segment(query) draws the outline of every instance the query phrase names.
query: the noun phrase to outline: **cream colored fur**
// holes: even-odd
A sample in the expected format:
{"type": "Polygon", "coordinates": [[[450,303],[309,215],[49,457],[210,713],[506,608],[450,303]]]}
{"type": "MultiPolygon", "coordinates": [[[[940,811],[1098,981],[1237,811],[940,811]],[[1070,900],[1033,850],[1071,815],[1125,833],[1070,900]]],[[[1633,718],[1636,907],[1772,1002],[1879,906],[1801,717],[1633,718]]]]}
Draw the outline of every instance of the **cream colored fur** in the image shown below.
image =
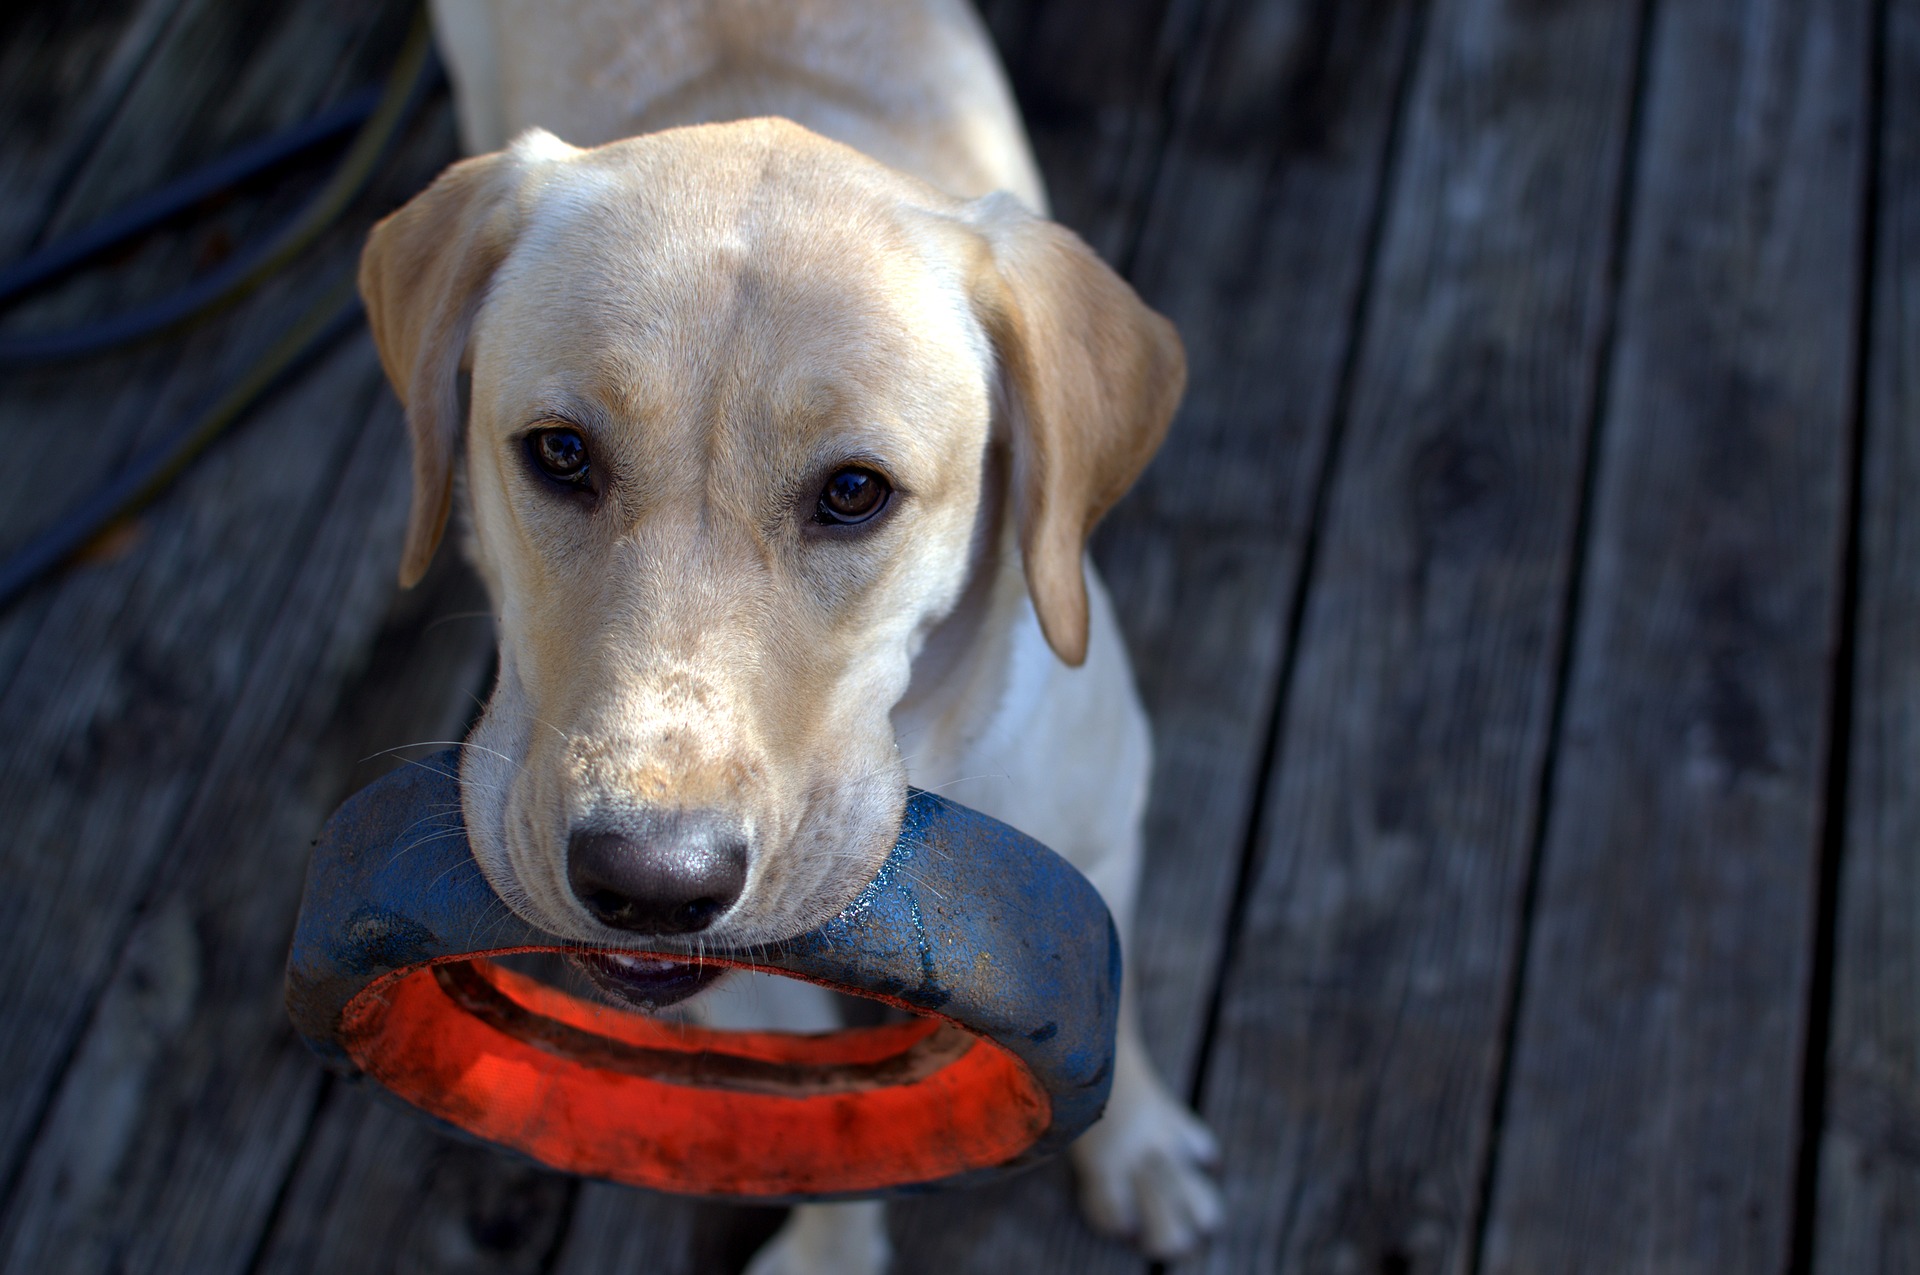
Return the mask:
{"type": "MultiPolygon", "coordinates": [[[[587,940],[621,943],[570,896],[564,868],[569,825],[608,804],[722,808],[752,834],[746,892],[709,934],[718,943],[780,938],[832,913],[866,880],[893,840],[907,782],[945,792],[1046,842],[1090,876],[1127,933],[1135,906],[1150,740],[1110,602],[1084,559],[1085,534],[1151,457],[1178,399],[1185,366],[1173,331],[1071,235],[1044,219],[1045,197],[985,32],[959,0],[666,0],[434,0],[469,159],[374,232],[361,273],[374,333],[415,435],[415,506],[401,575],[416,580],[439,542],[463,468],[476,559],[500,615],[501,677],[462,763],[463,798],[475,852],[500,896],[538,926],[587,940]],[[851,460],[880,469],[896,489],[884,516],[859,536],[816,535],[803,518],[824,474],[851,460]],[[558,421],[583,432],[604,482],[592,501],[558,498],[529,470],[526,431],[558,421]]],[[[1187,1251],[1218,1223],[1209,1134],[1153,1076],[1127,991],[1109,1114],[1073,1150],[1088,1218],[1162,1256],[1187,1251]]],[[[879,1271],[888,1259],[878,1206],[802,1208],[755,1262],[754,1272],[879,1271]]],[[[785,1019],[827,1025],[798,989],[785,1019]]]]}

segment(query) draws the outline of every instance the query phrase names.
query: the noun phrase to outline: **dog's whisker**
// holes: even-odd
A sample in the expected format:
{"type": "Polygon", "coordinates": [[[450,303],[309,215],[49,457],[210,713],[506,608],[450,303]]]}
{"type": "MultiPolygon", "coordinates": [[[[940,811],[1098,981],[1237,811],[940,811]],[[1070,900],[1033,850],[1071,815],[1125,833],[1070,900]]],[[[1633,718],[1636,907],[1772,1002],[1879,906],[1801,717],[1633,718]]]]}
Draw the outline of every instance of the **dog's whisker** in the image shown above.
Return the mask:
{"type": "Polygon", "coordinates": [[[404,749],[427,747],[470,749],[487,753],[510,763],[514,762],[513,758],[494,749],[465,740],[423,740],[389,747],[361,759],[361,763],[397,753],[404,749]]]}
{"type": "Polygon", "coordinates": [[[437,617],[421,627],[421,633],[429,632],[445,624],[466,620],[483,619],[497,622],[498,619],[491,610],[476,610],[478,611],[453,612],[437,617]]]}

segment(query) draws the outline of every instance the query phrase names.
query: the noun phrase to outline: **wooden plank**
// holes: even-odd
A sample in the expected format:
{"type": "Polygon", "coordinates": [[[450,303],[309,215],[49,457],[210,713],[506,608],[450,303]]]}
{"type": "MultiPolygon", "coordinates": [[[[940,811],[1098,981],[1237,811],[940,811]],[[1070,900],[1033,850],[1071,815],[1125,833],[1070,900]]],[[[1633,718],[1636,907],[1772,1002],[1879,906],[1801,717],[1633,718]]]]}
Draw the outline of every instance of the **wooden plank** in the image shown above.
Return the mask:
{"type": "MultiPolygon", "coordinates": [[[[83,1165],[89,1154],[117,1166],[113,1142],[87,1127],[90,1117],[129,1122],[113,1131],[123,1144],[138,1141],[142,1103],[103,1105],[84,1087],[123,1057],[141,1062],[139,1040],[189,1021],[205,975],[187,955],[202,926],[248,921],[247,909],[148,913],[129,940],[129,916],[174,831],[224,724],[198,711],[211,704],[233,712],[272,610],[250,617],[231,594],[253,585],[276,600],[286,589],[314,520],[313,476],[338,474],[344,448],[367,428],[323,430],[299,423],[329,416],[358,396],[362,422],[371,391],[371,353],[359,347],[302,386],[303,393],[277,413],[283,428],[255,430],[189,477],[180,507],[145,553],[72,583],[69,609],[51,617],[1,715],[36,746],[17,752],[5,778],[5,808],[21,813],[6,871],[24,887],[8,907],[0,1020],[11,1026],[1,1047],[18,1084],[8,1094],[6,1131],[12,1144],[39,1133],[4,1222],[11,1269],[32,1270],[62,1247],[45,1248],[39,1233],[69,1200],[83,1207],[94,1203],[84,1185],[109,1192],[119,1184],[110,1176],[91,1183],[83,1165]],[[75,1036],[123,942],[128,948],[116,982],[132,985],[137,994],[117,999],[110,992],[75,1054],[75,1036]],[[252,560],[225,559],[221,545],[253,540],[252,560]],[[60,1093],[39,1132],[48,1087],[57,1079],[60,1093]],[[294,475],[273,481],[273,450],[294,475]],[[154,772],[149,784],[127,781],[128,771],[154,772]],[[156,970],[156,960],[189,964],[156,970]],[[128,643],[130,623],[144,641],[128,643]]],[[[72,1240],[87,1228],[79,1223],[54,1232],[72,1240]]]]}
{"type": "Polygon", "coordinates": [[[1610,300],[1608,270],[1636,62],[1636,10],[1603,0],[1547,6],[1465,0],[1437,5],[1427,19],[1357,368],[1239,934],[1229,960],[1203,1106],[1224,1140],[1227,1231],[1195,1267],[1211,1271],[1284,1270],[1438,1271],[1467,1268],[1546,743],[1585,453],[1610,300]]]}
{"type": "MultiPolygon", "coordinates": [[[[228,446],[248,456],[213,455],[201,470],[228,467],[227,485],[264,473],[269,512],[241,505],[225,487],[177,498],[229,520],[187,543],[183,556],[214,554],[212,576],[237,576],[234,598],[200,598],[197,623],[268,622],[257,642],[228,656],[247,683],[229,698],[210,755],[194,756],[190,738],[161,763],[194,764],[183,822],[130,831],[160,838],[161,880],[54,1097],[0,1232],[7,1268],[245,1270],[262,1243],[322,1084],[318,1067],[288,1032],[278,986],[310,836],[343,793],[379,772],[363,758],[384,745],[457,737],[492,653],[478,586],[448,558],[442,577],[387,611],[407,495],[400,419],[363,335],[341,374],[318,373],[228,446]],[[258,551],[284,536],[297,558],[277,590],[258,551]],[[326,441],[353,449],[344,469],[301,459],[326,441]],[[329,507],[316,529],[297,507],[307,489],[329,507]],[[341,407],[359,399],[364,427],[341,430],[341,407]],[[376,661],[342,705],[342,685],[370,658],[376,661]],[[218,553],[222,541],[251,548],[248,556],[218,553]]],[[[451,153],[451,129],[443,109],[384,183],[386,204],[425,181],[451,153]]],[[[366,224],[363,217],[317,246],[312,268],[334,273],[351,264],[366,224]]],[[[191,604],[171,624],[191,632],[197,619],[191,604]]]]}
{"type": "Polygon", "coordinates": [[[1487,1230],[1485,1267],[1492,1272],[1773,1271],[1788,1269],[1795,1199],[1799,1100],[1819,879],[1830,688],[1835,654],[1856,346],[1870,38],[1867,1],[1671,0],[1660,7],[1653,37],[1644,134],[1581,610],[1487,1230]]]}
{"type": "MultiPolygon", "coordinates": [[[[0,1097],[0,1163],[12,1165],[125,934],[125,927],[243,681],[260,629],[286,585],[291,547],[312,523],[315,479],[337,473],[345,440],[334,430],[254,430],[203,463],[155,518],[140,553],[72,575],[60,585],[61,607],[47,615],[0,710],[13,746],[0,773],[0,806],[13,813],[13,836],[0,852],[14,889],[1,901],[0,994],[0,1056],[12,1081],[0,1097]]],[[[346,382],[317,381],[348,403],[372,390],[357,367],[346,382]]]]}
{"type": "MultiPolygon", "coordinates": [[[[280,1003],[280,974],[311,837],[353,767],[348,742],[327,729],[347,680],[367,657],[393,588],[392,567],[405,517],[407,479],[391,461],[399,431],[397,411],[384,401],[347,430],[337,423],[342,378],[357,382],[363,405],[371,399],[378,367],[364,336],[274,414],[281,433],[302,430],[343,435],[353,449],[318,526],[301,539],[296,582],[274,614],[218,745],[204,764],[192,806],[172,836],[173,856],[69,1065],[4,1218],[4,1269],[21,1271],[134,1269],[245,1271],[318,1093],[320,1070],[288,1031],[280,1003]]],[[[474,685],[488,659],[484,637],[434,651],[442,666],[474,685]]],[[[436,734],[460,726],[458,696],[440,695],[436,734]]],[[[445,680],[416,656],[410,671],[445,680]]]]}
{"type": "Polygon", "coordinates": [[[1150,1047],[1177,1088],[1194,1083],[1206,999],[1219,978],[1222,931],[1240,864],[1294,605],[1366,277],[1399,90],[1412,55],[1415,5],[1394,2],[1332,6],[1294,0],[1254,0],[1229,9],[1211,53],[1187,82],[1193,114],[1168,156],[1134,275],[1145,296],[1178,323],[1190,355],[1189,391],[1169,444],[1100,536],[1095,552],[1117,602],[1156,737],[1156,784],[1147,819],[1147,861],[1136,951],[1150,1047]]]}
{"type": "MultiPolygon", "coordinates": [[[[681,1270],[697,1274],[742,1270],[784,1219],[785,1210],[694,1203],[599,1183],[583,1184],[565,1242],[552,1268],[554,1275],[597,1275],[601,1272],[630,1271],[663,1272],[681,1270]]],[[[894,1270],[909,1271],[917,1268],[896,1261],[894,1270]]]]}
{"type": "MultiPolygon", "coordinates": [[[[104,75],[142,71],[137,83],[93,90],[110,98],[118,111],[103,143],[111,158],[78,165],[61,186],[58,229],[89,221],[126,198],[157,186],[184,165],[304,115],[345,87],[356,87],[385,71],[396,17],[404,21],[407,6],[394,0],[354,0],[351,4],[268,10],[196,0],[182,16],[169,0],[167,34],[158,51],[135,58],[123,51],[139,44],[128,34],[104,75]],[[237,86],[218,64],[203,60],[209,46],[229,47],[237,37],[256,63],[270,68],[297,62],[282,81],[270,75],[237,86]],[[351,39],[346,65],[315,65],[310,56],[351,39]],[[246,27],[250,35],[215,38],[208,25],[222,21],[246,27]],[[330,22],[339,28],[330,34],[315,29],[330,22]]],[[[123,465],[138,444],[198,408],[235,379],[266,344],[260,334],[297,314],[269,297],[255,299],[246,312],[266,319],[209,324],[187,336],[133,347],[87,360],[7,373],[0,382],[0,434],[28,439],[57,428],[87,443],[61,465],[12,465],[0,471],[0,545],[19,545],[123,465]]],[[[111,312],[131,301],[160,295],[237,244],[253,241],[309,195],[310,180],[279,182],[143,241],[135,250],[28,303],[8,320],[26,330],[54,330],[111,312]]],[[[55,597],[43,588],[0,615],[0,694],[7,687],[55,597]]],[[[34,64],[93,67],[96,60],[42,47],[34,64]]],[[[134,16],[149,27],[161,28],[151,3],[134,16]]]]}
{"type": "MultiPolygon", "coordinates": [[[[14,5],[0,14],[0,116],[10,122],[0,141],[0,185],[9,195],[0,205],[0,258],[11,259],[29,249],[42,234],[62,193],[70,186],[102,129],[115,111],[182,0],[94,0],[68,4],[14,5]]],[[[42,503],[40,484],[26,480],[32,466],[9,466],[0,476],[0,544],[16,543],[58,503],[42,503]]],[[[0,387],[0,429],[9,437],[29,437],[46,419],[46,402],[58,403],[71,386],[29,388],[13,411],[24,378],[15,375],[0,387]]],[[[0,690],[4,685],[37,625],[44,599],[35,599],[0,616],[0,690]]],[[[94,410],[87,417],[97,425],[103,413],[94,410]]]]}
{"type": "MultiPolygon", "coordinates": [[[[333,679],[306,693],[307,708],[331,715],[324,729],[284,730],[273,774],[299,777],[298,793],[282,793],[268,829],[252,815],[250,836],[228,836],[237,850],[272,842],[268,861],[246,893],[272,921],[225,962],[248,973],[247,982],[179,1038],[219,1030],[230,1049],[273,1058],[276,1069],[238,1078],[189,1055],[200,1074],[180,1078],[182,1059],[169,1057],[169,1076],[149,1102],[194,1110],[199,1124],[218,1096],[236,1092],[253,1116],[230,1140],[228,1160],[236,1174],[258,1175],[275,1188],[292,1176],[272,1214],[221,1215],[222,1252],[264,1255],[252,1268],[274,1271],[409,1269],[504,1270],[503,1256],[546,1255],[571,1188],[482,1148],[455,1142],[354,1086],[321,1085],[318,1064],[288,1035],[276,988],[297,898],[287,887],[304,873],[306,839],[340,798],[409,756],[436,750],[461,735],[492,661],[493,641],[484,592],[457,555],[443,555],[421,585],[394,598],[377,635],[360,626],[349,638],[359,670],[343,694],[333,679]],[[260,1093],[284,1066],[311,1084],[320,1113],[310,1129],[281,1125],[260,1093]],[[359,1191],[364,1208],[341,1210],[336,1196],[359,1191]],[[284,1131],[303,1135],[297,1153],[278,1141],[284,1131]]],[[[398,409],[383,395],[384,426],[369,445],[387,467],[361,486],[381,496],[360,553],[329,549],[327,557],[354,561],[385,597],[406,493],[392,483],[398,409]]],[[[192,897],[207,884],[197,880],[175,893],[192,897]]]]}
{"type": "MultiPolygon", "coordinates": [[[[369,356],[307,382],[308,413],[288,415],[284,403],[211,455],[147,521],[144,540],[130,556],[75,572],[48,590],[0,707],[13,746],[0,768],[0,801],[14,818],[0,859],[14,888],[0,904],[4,989],[0,989],[0,1053],[10,1080],[0,1097],[0,1182],[11,1181],[127,933],[130,916],[168,853],[183,853],[173,838],[254,671],[261,645],[302,561],[304,542],[324,508],[356,436],[334,422],[361,419],[380,378],[369,356]]],[[[352,262],[349,231],[232,316],[238,326],[276,326],[312,302],[317,281],[352,262]]],[[[232,336],[210,328],[171,351],[186,375],[232,336]]],[[[74,392],[82,405],[105,378],[96,374],[74,392]]],[[[283,24],[298,38],[311,12],[283,24]]]]}
{"type": "Polygon", "coordinates": [[[1872,263],[1860,536],[1860,565],[1844,851],[1840,864],[1831,1029],[1826,1055],[1826,1123],[1820,1134],[1813,1270],[1831,1275],[1909,1275],[1920,1270],[1920,869],[1912,850],[1920,841],[1920,797],[1913,782],[1920,769],[1920,495],[1920,391],[1913,379],[1920,362],[1920,3],[1894,0],[1885,9],[1881,56],[1877,223],[1872,263]]]}
{"type": "MultiPolygon", "coordinates": [[[[551,1255],[576,1187],[570,1180],[473,1144],[453,1140],[363,1088],[336,1085],[328,1100],[331,1116],[316,1126],[268,1247],[254,1269],[258,1275],[385,1275],[389,1272],[459,1271],[466,1275],[516,1275],[540,1271],[551,1255]]],[[[596,1268],[609,1272],[658,1270],[643,1260],[596,1268]]]]}
{"type": "Polygon", "coordinates": [[[1220,6],[1217,0],[1134,0],[1093,7],[1082,0],[1012,0],[982,6],[1018,99],[1023,123],[1047,184],[1053,217],[1072,226],[1109,261],[1126,268],[1174,117],[1173,84],[1191,71],[1190,60],[1220,6]]]}
{"type": "Polygon", "coordinates": [[[13,5],[0,15],[0,115],[9,121],[4,138],[0,138],[0,188],[8,192],[0,207],[0,260],[10,260],[27,251],[44,233],[56,207],[181,4],[183,0],[84,0],[74,3],[13,5]]]}
{"type": "Polygon", "coordinates": [[[47,233],[56,235],[85,225],[175,176],[207,163],[234,148],[308,119],[321,105],[384,79],[411,17],[412,7],[394,0],[336,0],[328,5],[282,5],[263,0],[187,0],[143,65],[112,122],[50,218],[47,233]]]}
{"type": "MultiPolygon", "coordinates": [[[[26,57],[19,107],[32,114],[37,95],[69,91],[73,98],[56,109],[75,133],[56,149],[51,138],[36,150],[26,136],[2,163],[17,171],[22,199],[38,201],[30,230],[65,230],[86,223],[209,156],[305,116],[322,103],[381,74],[392,55],[386,47],[407,6],[388,0],[296,8],[209,3],[149,0],[128,16],[105,68],[87,46],[105,40],[82,22],[77,32],[60,26],[42,33],[47,42],[5,52],[26,57]],[[216,56],[237,48],[268,75],[236,79],[216,56]],[[345,47],[344,61],[313,57],[345,47]],[[95,75],[90,87],[72,76],[95,75]]],[[[257,355],[259,343],[230,337],[252,329],[243,323],[175,341],[140,345],[89,360],[8,372],[0,386],[0,433],[27,438],[66,423],[89,444],[58,466],[11,466],[0,472],[0,544],[20,544],[122,465],[137,443],[201,405],[257,355]]],[[[254,241],[307,197],[314,178],[275,183],[145,239],[113,261],[30,300],[7,318],[23,330],[57,330],[164,293],[239,244],[254,241]]],[[[0,688],[4,688],[51,600],[43,592],[0,616],[0,688]]],[[[36,12],[66,12],[106,20],[93,6],[37,6],[36,12]]]]}
{"type": "MultiPolygon", "coordinates": [[[[190,0],[143,67],[108,129],[49,216],[52,234],[80,227],[228,149],[308,117],[321,105],[384,74],[407,6],[395,0],[293,6],[190,0]]],[[[0,543],[18,543],[120,466],[134,445],[230,383],[257,348],[232,336],[249,327],[218,327],[219,339],[145,343],[98,357],[7,374],[0,409],[0,428],[24,436],[53,422],[80,422],[90,445],[70,466],[11,467],[0,475],[0,543]]],[[[280,226],[323,179],[315,168],[302,180],[278,180],[139,241],[111,263],[28,301],[7,317],[9,330],[57,331],[164,295],[224,256],[280,226]]]]}
{"type": "MultiPolygon", "coordinates": [[[[1179,113],[1155,186],[1132,275],[1145,296],[1180,324],[1191,364],[1189,395],[1164,451],[1100,536],[1096,554],[1116,599],[1156,738],[1156,780],[1147,820],[1147,862],[1130,958],[1140,982],[1149,1051],[1177,1091],[1192,1084],[1259,774],[1259,768],[1360,291],[1397,94],[1411,43],[1414,5],[1256,2],[1230,4],[1212,17],[1173,94],[1179,113]]],[[[1073,1205],[1069,1173],[1061,1166],[970,1197],[909,1202],[894,1211],[903,1270],[1140,1270],[1144,1264],[1126,1247],[1091,1236],[1073,1205]]]]}

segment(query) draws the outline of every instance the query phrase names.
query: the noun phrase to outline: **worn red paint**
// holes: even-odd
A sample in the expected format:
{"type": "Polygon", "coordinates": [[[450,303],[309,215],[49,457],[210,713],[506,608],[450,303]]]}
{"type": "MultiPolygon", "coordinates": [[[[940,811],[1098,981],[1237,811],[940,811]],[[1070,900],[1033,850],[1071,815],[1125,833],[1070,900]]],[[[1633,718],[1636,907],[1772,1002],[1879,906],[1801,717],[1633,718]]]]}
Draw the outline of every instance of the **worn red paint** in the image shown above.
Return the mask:
{"type": "MultiPolygon", "coordinates": [[[[399,970],[361,989],[342,1014],[340,1041],[359,1068],[412,1104],[485,1140],[513,1148],[555,1169],[634,1185],[696,1194],[770,1197],[861,1192],[937,1181],[1015,1161],[1047,1132],[1053,1115],[1046,1091],[1017,1056],[983,1038],[930,1068],[908,1069],[905,1080],[813,1093],[760,1092],[659,1079],[605,1060],[590,1061],[483,1020],[456,1002],[428,965],[399,970]]],[[[923,1046],[944,1019],[926,1016],[904,1023],[818,1035],[717,1032],[683,1026],[575,998],[489,962],[475,962],[493,988],[531,1016],[639,1050],[753,1060],[815,1071],[879,1064],[923,1046]]]]}

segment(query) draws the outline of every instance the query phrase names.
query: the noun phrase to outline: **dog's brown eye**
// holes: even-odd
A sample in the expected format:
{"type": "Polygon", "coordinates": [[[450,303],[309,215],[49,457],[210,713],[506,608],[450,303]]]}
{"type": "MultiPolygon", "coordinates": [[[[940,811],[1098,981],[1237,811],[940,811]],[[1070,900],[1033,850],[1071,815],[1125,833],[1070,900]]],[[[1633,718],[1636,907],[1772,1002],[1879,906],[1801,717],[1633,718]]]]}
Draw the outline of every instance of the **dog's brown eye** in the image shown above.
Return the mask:
{"type": "Polygon", "coordinates": [[[828,480],[820,496],[815,521],[824,524],[850,525],[868,521],[883,507],[892,489],[885,478],[871,470],[857,467],[847,467],[837,471],[828,480]]]}
{"type": "Polygon", "coordinates": [[[577,430],[560,427],[542,430],[530,436],[529,445],[533,458],[543,471],[555,479],[571,483],[579,483],[586,478],[588,470],[588,454],[585,440],[577,430]]]}

